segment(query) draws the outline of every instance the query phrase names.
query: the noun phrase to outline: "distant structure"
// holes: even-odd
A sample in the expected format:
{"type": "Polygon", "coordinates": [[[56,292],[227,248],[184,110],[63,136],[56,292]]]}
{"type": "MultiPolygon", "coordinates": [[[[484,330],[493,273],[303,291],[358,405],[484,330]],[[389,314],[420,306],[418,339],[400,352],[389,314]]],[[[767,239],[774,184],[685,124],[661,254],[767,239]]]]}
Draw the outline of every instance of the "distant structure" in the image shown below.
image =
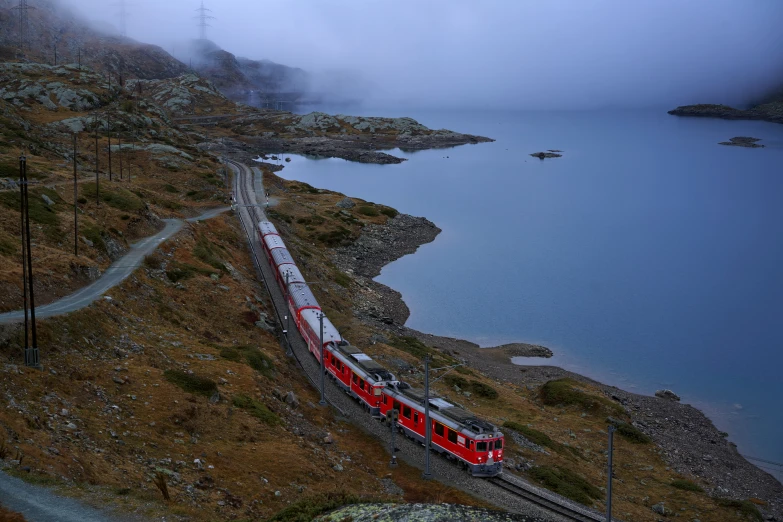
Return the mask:
{"type": "Polygon", "coordinates": [[[211,27],[207,22],[207,20],[216,18],[207,13],[212,11],[204,7],[204,2],[202,0],[200,8],[195,9],[199,14],[195,18],[199,21],[198,26],[200,30],[200,40],[206,40],[207,38],[206,31],[207,27],[211,27]]]}
{"type": "Polygon", "coordinates": [[[36,8],[32,6],[29,6],[27,0],[20,0],[19,5],[11,9],[19,10],[20,16],[20,50],[24,50],[26,46],[27,42],[28,24],[28,10],[36,8]]]}
{"type": "Polygon", "coordinates": [[[126,8],[126,4],[125,0],[120,0],[116,3],[112,5],[118,9],[119,23],[120,32],[122,36],[127,36],[127,17],[129,14],[126,8]]]}

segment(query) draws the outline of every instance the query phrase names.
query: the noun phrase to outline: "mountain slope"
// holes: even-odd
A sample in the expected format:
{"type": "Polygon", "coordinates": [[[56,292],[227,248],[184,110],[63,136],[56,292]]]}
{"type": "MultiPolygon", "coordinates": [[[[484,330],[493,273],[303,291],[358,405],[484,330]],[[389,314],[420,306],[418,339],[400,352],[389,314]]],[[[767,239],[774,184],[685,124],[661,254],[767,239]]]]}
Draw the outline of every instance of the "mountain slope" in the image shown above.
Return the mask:
{"type": "MultiPolygon", "coordinates": [[[[58,0],[38,0],[35,4],[35,9],[29,11],[28,46],[24,54],[27,59],[50,64],[55,64],[55,46],[57,50],[57,63],[81,63],[99,72],[112,74],[116,79],[138,78],[142,79],[171,78],[188,72],[188,67],[157,46],[141,43],[129,38],[109,34],[91,26],[58,0]]],[[[19,3],[14,0],[0,0],[0,58],[8,60],[19,57],[19,17],[12,8],[19,3]]]]}

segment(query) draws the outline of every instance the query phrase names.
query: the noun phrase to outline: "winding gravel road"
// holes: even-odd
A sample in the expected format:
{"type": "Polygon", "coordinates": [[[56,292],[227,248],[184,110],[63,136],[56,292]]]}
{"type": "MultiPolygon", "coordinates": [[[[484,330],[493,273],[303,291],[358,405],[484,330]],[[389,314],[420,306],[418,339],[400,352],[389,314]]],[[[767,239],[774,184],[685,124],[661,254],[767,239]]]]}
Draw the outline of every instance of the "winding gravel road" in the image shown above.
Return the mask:
{"type": "MultiPolygon", "coordinates": [[[[65,297],[46,305],[36,307],[36,318],[41,319],[73,312],[89,305],[101,297],[106,291],[122,282],[126,278],[139,266],[144,257],[156,249],[161,243],[175,234],[181,229],[185,222],[191,222],[207,220],[229,210],[228,206],[212,209],[196,217],[184,220],[180,219],[166,219],[164,229],[158,233],[133,244],[125,255],[113,263],[104,273],[101,277],[94,282],[65,297]]],[[[0,314],[0,324],[9,324],[23,321],[24,317],[22,309],[11,312],[0,314]]]]}

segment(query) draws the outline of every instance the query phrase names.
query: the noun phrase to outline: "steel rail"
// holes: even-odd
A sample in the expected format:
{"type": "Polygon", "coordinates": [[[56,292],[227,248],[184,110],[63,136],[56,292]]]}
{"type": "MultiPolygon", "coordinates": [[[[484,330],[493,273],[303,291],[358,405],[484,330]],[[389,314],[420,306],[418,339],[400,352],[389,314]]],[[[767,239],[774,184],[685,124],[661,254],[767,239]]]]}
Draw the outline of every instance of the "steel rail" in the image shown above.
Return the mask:
{"type": "MultiPolygon", "coordinates": [[[[240,211],[238,215],[240,223],[248,239],[248,243],[251,251],[251,255],[258,274],[269,296],[271,301],[280,325],[285,323],[279,308],[272,293],[266,277],[264,275],[257,252],[253,244],[253,237],[247,227],[240,211]]],[[[241,192],[243,199],[249,198],[243,174],[247,174],[247,167],[240,163],[230,160],[224,158],[224,161],[237,169],[235,180],[235,184],[241,192]]],[[[314,379],[307,371],[295,350],[291,349],[292,354],[305,375],[316,390],[320,390],[314,379]]],[[[339,412],[344,417],[349,416],[342,409],[327,397],[327,402],[339,412]]],[[[289,331],[284,335],[286,343],[290,346],[289,331]]],[[[258,208],[255,206],[254,211],[255,217],[258,218],[258,208]]]]}
{"type": "Polygon", "coordinates": [[[557,514],[571,521],[582,522],[602,522],[606,518],[596,514],[589,514],[578,511],[568,506],[551,499],[544,497],[517,484],[510,481],[502,475],[492,478],[486,479],[489,483],[542,508],[557,514]]]}

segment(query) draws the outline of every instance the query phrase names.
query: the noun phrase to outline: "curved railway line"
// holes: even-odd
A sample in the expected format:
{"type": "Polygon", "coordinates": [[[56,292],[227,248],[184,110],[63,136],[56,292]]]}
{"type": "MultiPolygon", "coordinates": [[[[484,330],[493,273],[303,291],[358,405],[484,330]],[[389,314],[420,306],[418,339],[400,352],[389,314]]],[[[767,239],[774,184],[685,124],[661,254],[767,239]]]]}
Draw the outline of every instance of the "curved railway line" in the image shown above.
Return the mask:
{"type": "MultiPolygon", "coordinates": [[[[234,171],[234,184],[236,208],[242,228],[247,236],[253,262],[272,303],[280,325],[285,325],[284,316],[268,282],[271,276],[264,267],[266,259],[254,244],[254,225],[259,221],[267,219],[260,205],[256,204],[256,198],[247,186],[253,175],[250,168],[239,162],[223,158],[224,163],[234,171]],[[243,217],[243,209],[252,222],[250,230],[243,217]]],[[[561,520],[580,522],[600,522],[605,520],[605,516],[584,508],[574,508],[556,499],[554,494],[546,495],[539,494],[532,488],[527,488],[501,474],[492,478],[479,478],[471,479],[486,483],[515,497],[557,516],[561,520]]],[[[303,362],[292,347],[290,336],[292,332],[287,332],[283,341],[314,388],[319,389],[314,377],[310,375],[303,362]]],[[[348,418],[351,416],[326,395],[327,401],[344,417],[348,418]]],[[[279,290],[275,284],[274,290],[279,290]]]]}
{"type": "Polygon", "coordinates": [[[582,512],[531,491],[515,483],[510,481],[502,475],[487,479],[483,479],[491,484],[548,511],[555,513],[567,520],[579,522],[600,522],[605,520],[605,517],[598,514],[590,513],[586,511],[582,512]]]}

